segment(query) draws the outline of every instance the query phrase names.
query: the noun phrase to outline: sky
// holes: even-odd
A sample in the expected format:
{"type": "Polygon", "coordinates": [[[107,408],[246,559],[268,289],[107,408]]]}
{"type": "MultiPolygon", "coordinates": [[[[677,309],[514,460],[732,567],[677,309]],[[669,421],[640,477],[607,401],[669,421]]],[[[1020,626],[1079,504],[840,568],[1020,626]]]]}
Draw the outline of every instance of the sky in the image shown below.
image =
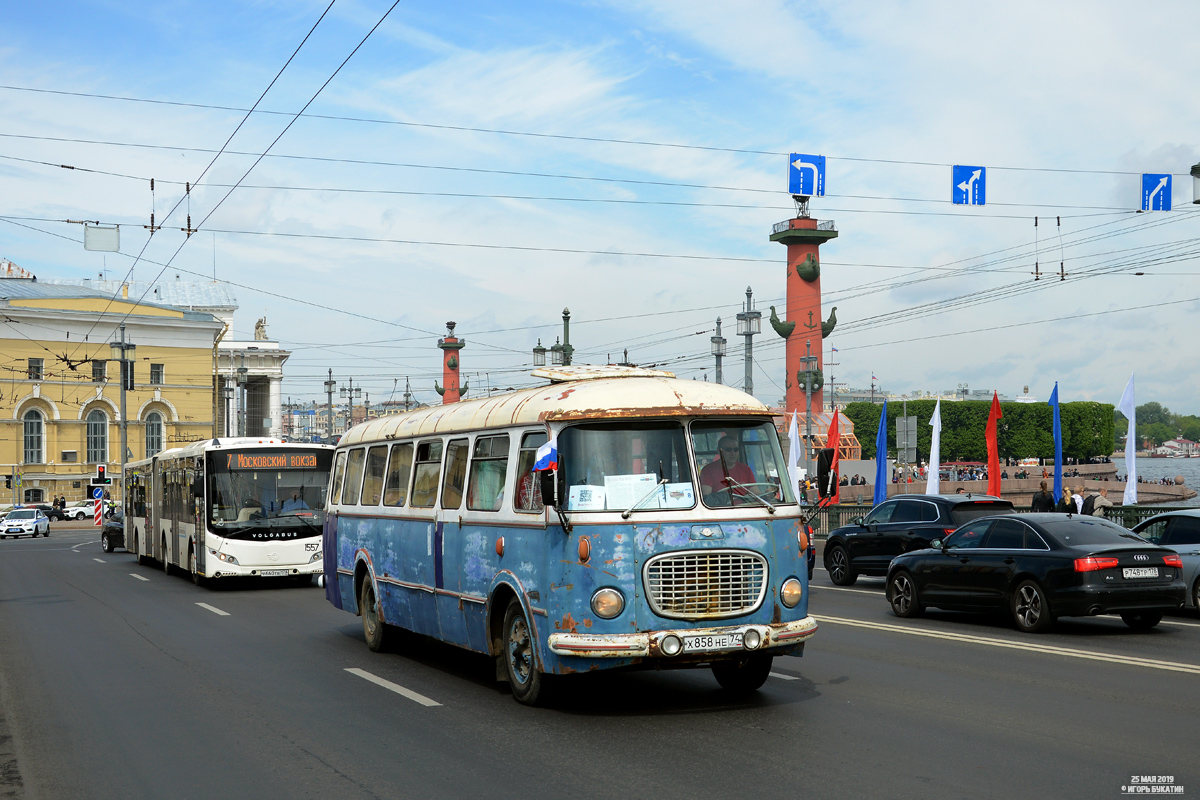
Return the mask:
{"type": "MultiPolygon", "coordinates": [[[[915,394],[969,388],[1046,399],[1057,380],[1061,399],[1116,403],[1131,373],[1137,374],[1138,403],[1155,400],[1178,413],[1200,413],[1197,324],[1200,307],[1200,216],[1188,170],[1200,160],[1200,65],[1191,56],[1200,5],[1191,2],[1125,3],[635,2],[397,3],[375,0],[261,2],[6,3],[0,55],[0,255],[43,278],[226,281],[240,301],[232,338],[251,339],[256,318],[289,351],[283,395],[295,401],[322,399],[326,374],[363,386],[373,403],[399,398],[408,379],[419,400],[436,403],[445,321],[456,320],[470,396],[530,384],[534,344],[553,345],[568,306],[576,364],[628,360],[713,381],[709,339],[720,315],[728,345],[725,382],[741,385],[744,351],[733,322],[749,285],[763,314],[783,303],[786,249],[768,240],[772,224],[796,215],[786,184],[789,152],[826,156],[826,195],[811,200],[812,216],[835,222],[840,236],[821,247],[824,308],[838,307],[829,375],[840,385],[915,394]],[[986,206],[952,205],[951,166],[986,166],[986,206]],[[1174,210],[1140,213],[1142,173],[1172,174],[1174,210]],[[84,251],[81,226],[64,219],[121,225],[121,254],[84,251]],[[152,208],[161,231],[146,231],[152,208]]],[[[754,343],[754,394],[772,405],[784,395],[783,342],[766,325],[754,343]]]]}

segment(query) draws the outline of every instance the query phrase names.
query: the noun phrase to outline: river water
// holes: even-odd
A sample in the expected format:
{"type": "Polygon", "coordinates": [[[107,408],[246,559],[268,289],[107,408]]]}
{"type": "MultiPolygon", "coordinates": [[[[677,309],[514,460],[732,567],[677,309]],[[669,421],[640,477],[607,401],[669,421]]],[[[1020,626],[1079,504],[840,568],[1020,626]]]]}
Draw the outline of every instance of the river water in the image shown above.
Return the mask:
{"type": "MultiPolygon", "coordinates": [[[[1195,491],[1200,492],[1200,458],[1188,458],[1180,459],[1137,457],[1137,474],[1145,481],[1155,482],[1164,477],[1172,479],[1182,474],[1186,486],[1195,491]]],[[[1115,457],[1114,461],[1119,474],[1124,475],[1125,471],[1124,457],[1115,457]]],[[[1188,506],[1200,506],[1200,493],[1196,496],[1179,504],[1188,506]]]]}

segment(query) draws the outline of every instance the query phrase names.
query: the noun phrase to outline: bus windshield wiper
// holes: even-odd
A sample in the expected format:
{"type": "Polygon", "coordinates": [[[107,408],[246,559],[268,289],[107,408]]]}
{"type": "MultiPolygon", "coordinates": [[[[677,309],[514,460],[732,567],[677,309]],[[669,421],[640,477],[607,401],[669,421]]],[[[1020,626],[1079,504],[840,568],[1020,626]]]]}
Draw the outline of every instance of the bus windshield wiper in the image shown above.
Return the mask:
{"type": "Polygon", "coordinates": [[[644,496],[640,500],[627,510],[623,511],[621,515],[623,519],[628,519],[634,511],[638,509],[659,491],[668,481],[665,477],[660,481],[644,496]]]}
{"type": "MultiPolygon", "coordinates": [[[[726,477],[726,482],[744,490],[745,494],[740,496],[747,496],[751,497],[768,509],[769,513],[776,514],[776,507],[755,493],[752,489],[730,477],[726,477]]],[[[733,495],[731,494],[731,500],[733,495]]]]}

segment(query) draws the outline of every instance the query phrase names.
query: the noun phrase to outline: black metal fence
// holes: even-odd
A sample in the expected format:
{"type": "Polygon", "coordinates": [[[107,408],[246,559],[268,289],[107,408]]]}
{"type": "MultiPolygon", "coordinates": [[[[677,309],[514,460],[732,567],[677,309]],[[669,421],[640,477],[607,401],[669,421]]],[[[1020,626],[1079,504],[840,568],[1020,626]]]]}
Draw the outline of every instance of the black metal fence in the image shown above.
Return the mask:
{"type": "MultiPolygon", "coordinates": [[[[873,504],[841,504],[827,506],[820,510],[813,521],[815,539],[824,540],[830,531],[842,526],[850,524],[855,518],[864,517],[873,509],[873,504]]],[[[1180,510],[1194,509],[1194,506],[1138,505],[1114,506],[1105,508],[1105,518],[1130,529],[1144,520],[1159,514],[1180,510]]],[[[1031,513],[1031,507],[1017,506],[1014,510],[1019,513],[1031,513]]]]}

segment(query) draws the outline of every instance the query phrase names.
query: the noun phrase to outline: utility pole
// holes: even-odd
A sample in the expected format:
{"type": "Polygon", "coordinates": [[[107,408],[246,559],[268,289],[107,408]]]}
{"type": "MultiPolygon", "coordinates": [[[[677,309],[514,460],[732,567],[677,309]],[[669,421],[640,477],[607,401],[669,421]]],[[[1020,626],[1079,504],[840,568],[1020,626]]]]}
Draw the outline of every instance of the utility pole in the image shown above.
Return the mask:
{"type": "Polygon", "coordinates": [[[745,376],[743,390],[748,394],[753,394],[753,341],[752,337],[761,332],[761,312],[753,309],[752,289],[748,286],[746,290],[746,302],[743,310],[737,314],[737,334],[745,337],[745,376]]]}
{"type": "MultiPolygon", "coordinates": [[[[126,342],[126,327],[124,323],[119,326],[120,334],[120,339],[110,343],[110,355],[119,362],[120,367],[119,371],[121,388],[120,393],[120,449],[121,481],[123,487],[128,454],[127,441],[127,426],[126,393],[133,388],[134,375],[133,362],[130,358],[130,354],[136,349],[136,345],[126,342]]],[[[124,501],[123,488],[122,490],[122,502],[124,501]]]]}
{"type": "Polygon", "coordinates": [[[348,413],[346,429],[348,431],[353,425],[353,401],[355,396],[361,396],[362,391],[361,387],[355,388],[353,385],[353,377],[348,379],[349,388],[342,386],[339,390],[341,396],[347,398],[348,402],[348,413]]]}
{"type": "Polygon", "coordinates": [[[332,370],[330,367],[328,371],[329,377],[324,383],[324,388],[327,395],[326,413],[327,421],[327,444],[332,444],[332,439],[334,427],[333,420],[333,393],[336,383],[332,378],[332,370]]]}
{"type": "Polygon", "coordinates": [[[246,437],[246,413],[247,387],[247,378],[248,370],[245,365],[245,351],[240,352],[240,365],[237,371],[237,383],[239,388],[238,395],[238,436],[242,437],[246,437]]]}
{"type": "Polygon", "coordinates": [[[406,388],[404,394],[404,407],[406,412],[410,410],[410,401],[412,396],[410,389],[409,377],[406,375],[406,388]]]}
{"type": "Polygon", "coordinates": [[[811,481],[814,476],[811,458],[812,449],[811,445],[812,439],[812,377],[815,373],[817,358],[811,354],[811,338],[806,343],[806,354],[800,360],[804,366],[805,384],[806,411],[805,432],[805,455],[806,473],[811,481]]]}
{"type": "Polygon", "coordinates": [[[726,354],[726,347],[727,341],[722,335],[722,322],[720,317],[716,317],[716,330],[715,335],[711,337],[711,351],[715,358],[715,382],[718,384],[723,384],[723,358],[726,354]]]}

